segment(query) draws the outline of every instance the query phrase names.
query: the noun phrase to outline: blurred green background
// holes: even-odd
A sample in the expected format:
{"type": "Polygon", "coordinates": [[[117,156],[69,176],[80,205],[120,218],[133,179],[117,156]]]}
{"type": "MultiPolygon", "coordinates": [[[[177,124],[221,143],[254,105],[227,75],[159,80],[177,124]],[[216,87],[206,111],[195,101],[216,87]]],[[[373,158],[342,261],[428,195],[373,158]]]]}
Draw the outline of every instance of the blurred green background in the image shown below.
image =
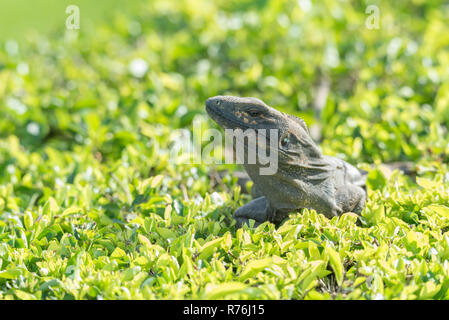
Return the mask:
{"type": "Polygon", "coordinates": [[[449,6],[446,0],[349,1],[327,0],[250,0],[32,1],[0,0],[0,298],[97,299],[134,298],[157,299],[200,299],[225,297],[251,299],[378,299],[449,298],[449,201],[447,165],[449,158],[449,6]],[[360,217],[348,215],[328,219],[313,210],[294,214],[280,229],[268,223],[258,230],[235,230],[231,213],[250,199],[237,186],[237,178],[230,173],[236,166],[206,164],[190,165],[182,158],[169,158],[178,129],[192,130],[193,118],[200,117],[202,129],[216,127],[204,111],[206,98],[224,94],[256,97],[281,110],[304,118],[324,154],[335,155],[369,171],[367,204],[360,217]],[[398,161],[411,163],[417,180],[397,172],[387,177],[372,164],[398,161]],[[81,24],[80,30],[65,29],[67,4],[79,4],[81,24]],[[379,8],[379,29],[366,28],[369,5],[379,8]]]}
{"type": "MultiPolygon", "coordinates": [[[[204,101],[210,96],[221,94],[257,96],[269,104],[302,117],[313,127],[314,138],[323,145],[324,151],[354,161],[415,161],[423,157],[447,159],[447,146],[448,54],[449,36],[448,27],[449,7],[445,1],[330,1],[316,2],[308,0],[288,1],[149,1],[21,1],[4,0],[0,5],[0,36],[3,40],[0,62],[3,66],[2,103],[16,100],[30,104],[29,113],[23,116],[5,115],[10,122],[0,123],[2,134],[14,133],[38,148],[38,137],[22,136],[19,124],[40,116],[42,138],[54,131],[69,132],[62,125],[64,116],[79,136],[85,137],[84,124],[87,110],[104,115],[102,122],[115,123],[115,130],[123,126],[114,115],[106,111],[103,94],[112,95],[121,112],[130,116],[130,132],[139,127],[130,109],[147,109],[148,114],[160,114],[158,121],[170,127],[188,127],[195,112],[204,114],[204,101]],[[74,32],[65,29],[66,9],[67,4],[78,4],[81,14],[81,28],[74,32]],[[379,30],[365,27],[371,13],[366,10],[372,4],[379,9],[379,30]],[[50,107],[42,107],[48,99],[59,99],[64,108],[59,108],[57,117],[50,107]],[[27,88],[21,97],[18,85],[7,85],[7,80],[18,76],[27,88]],[[140,80],[129,71],[134,59],[134,68],[142,67],[145,72],[140,80]],[[172,115],[181,106],[188,111],[183,117],[172,115]],[[14,39],[23,44],[15,55],[17,44],[14,39]],[[20,70],[31,72],[25,76],[20,76],[20,70]],[[83,103],[93,107],[79,107],[83,103]],[[45,80],[37,81],[45,74],[45,80]],[[19,75],[10,72],[15,69],[19,75]]],[[[104,137],[98,141],[98,148],[104,148],[104,137]]]]}
{"type": "Polygon", "coordinates": [[[48,35],[53,34],[55,30],[65,27],[65,22],[67,17],[66,10],[67,6],[72,5],[77,5],[82,13],[82,19],[80,20],[81,30],[99,23],[109,21],[117,10],[124,13],[129,13],[136,9],[143,0],[131,0],[127,1],[113,0],[98,0],[94,1],[84,0],[2,0],[0,3],[0,40],[14,39],[22,42],[32,32],[37,32],[48,35]]]}

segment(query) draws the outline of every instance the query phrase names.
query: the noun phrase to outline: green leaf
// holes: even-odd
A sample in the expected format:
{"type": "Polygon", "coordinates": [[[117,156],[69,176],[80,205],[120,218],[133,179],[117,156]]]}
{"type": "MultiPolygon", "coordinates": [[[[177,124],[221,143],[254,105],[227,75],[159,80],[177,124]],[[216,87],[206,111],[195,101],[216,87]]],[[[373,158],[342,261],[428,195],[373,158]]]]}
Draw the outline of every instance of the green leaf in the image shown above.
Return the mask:
{"type": "Polygon", "coordinates": [[[202,260],[209,258],[212,255],[216,248],[218,248],[222,243],[224,239],[222,238],[224,237],[222,237],[209,241],[201,246],[201,247],[199,251],[200,252],[199,259],[203,259],[202,260]]]}
{"type": "Polygon", "coordinates": [[[429,179],[421,177],[417,177],[416,179],[416,183],[420,186],[425,189],[432,189],[438,187],[439,183],[435,181],[433,181],[429,179]]]}
{"type": "Polygon", "coordinates": [[[232,294],[235,294],[244,291],[247,287],[248,286],[240,282],[226,282],[228,283],[224,283],[217,285],[208,285],[206,288],[206,292],[205,299],[215,300],[218,299],[224,298],[232,294]]]}
{"type": "Polygon", "coordinates": [[[43,215],[50,216],[52,216],[58,212],[59,207],[56,201],[53,197],[50,197],[45,204],[43,208],[43,215]]]}
{"type": "Polygon", "coordinates": [[[387,180],[383,174],[379,169],[374,169],[369,172],[367,176],[366,182],[368,187],[372,190],[381,190],[386,186],[387,182],[387,180]]]}
{"type": "Polygon", "coordinates": [[[314,283],[319,276],[321,271],[322,271],[325,266],[325,262],[322,260],[314,260],[308,262],[306,267],[305,269],[296,280],[295,282],[300,285],[301,290],[304,292],[314,287],[314,283]]]}
{"type": "Polygon", "coordinates": [[[431,211],[435,212],[439,215],[446,218],[449,218],[449,207],[442,205],[437,204],[433,204],[426,207],[426,208],[431,210],[431,211]]]}
{"type": "Polygon", "coordinates": [[[15,279],[19,277],[21,275],[23,275],[23,270],[18,268],[12,268],[14,269],[3,270],[5,271],[0,271],[0,278],[9,279],[15,279]]]}
{"type": "Polygon", "coordinates": [[[149,240],[149,239],[144,236],[140,234],[138,236],[139,241],[145,246],[149,248],[151,248],[151,246],[152,246],[150,241],[149,240]]]}
{"type": "Polygon", "coordinates": [[[161,184],[164,177],[163,175],[158,175],[154,177],[153,178],[151,184],[151,188],[153,189],[157,188],[161,184]]]}
{"type": "Polygon", "coordinates": [[[36,296],[27,292],[21,290],[17,290],[14,292],[17,297],[22,300],[37,300],[36,296]]]}
{"type": "Polygon", "coordinates": [[[113,252],[112,251],[111,258],[122,258],[126,256],[126,252],[120,248],[118,247],[117,246],[113,252]]]}
{"type": "Polygon", "coordinates": [[[272,264],[272,258],[270,257],[271,258],[267,258],[256,260],[250,261],[245,267],[239,277],[239,281],[243,281],[255,275],[266,268],[270,267],[272,264]]]}
{"type": "Polygon", "coordinates": [[[343,270],[344,270],[342,262],[339,254],[332,247],[328,246],[327,245],[325,249],[327,254],[328,255],[330,264],[334,272],[336,280],[340,287],[343,281],[343,270]]]}
{"type": "Polygon", "coordinates": [[[171,230],[167,228],[160,227],[156,227],[156,229],[157,233],[163,237],[165,239],[176,238],[177,236],[177,234],[171,230]]]}
{"type": "Polygon", "coordinates": [[[27,230],[29,230],[33,227],[33,223],[34,223],[33,217],[31,212],[27,210],[24,214],[24,225],[27,230]]]}

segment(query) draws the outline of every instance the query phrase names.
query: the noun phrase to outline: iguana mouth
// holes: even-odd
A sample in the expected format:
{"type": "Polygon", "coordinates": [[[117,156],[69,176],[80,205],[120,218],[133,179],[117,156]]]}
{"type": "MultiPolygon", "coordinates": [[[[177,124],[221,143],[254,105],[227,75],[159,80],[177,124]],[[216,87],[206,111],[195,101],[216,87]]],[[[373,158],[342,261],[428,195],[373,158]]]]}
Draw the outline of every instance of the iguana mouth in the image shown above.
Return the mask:
{"type": "Polygon", "coordinates": [[[260,133],[258,128],[255,128],[240,120],[231,114],[227,114],[212,106],[206,105],[206,109],[210,117],[218,124],[224,129],[240,129],[244,131],[248,129],[255,130],[257,132],[256,139],[261,137],[265,137],[265,139],[268,139],[267,135],[263,133],[260,133]]]}

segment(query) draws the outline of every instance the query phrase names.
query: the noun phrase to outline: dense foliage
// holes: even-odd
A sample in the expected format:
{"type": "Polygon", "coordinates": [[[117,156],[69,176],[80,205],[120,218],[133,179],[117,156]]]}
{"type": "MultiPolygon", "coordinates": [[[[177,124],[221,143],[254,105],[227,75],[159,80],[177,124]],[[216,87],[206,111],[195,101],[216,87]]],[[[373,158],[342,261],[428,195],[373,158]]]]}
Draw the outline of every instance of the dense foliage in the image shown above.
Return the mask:
{"type": "Polygon", "coordinates": [[[449,176],[447,169],[449,149],[449,6],[442,1],[313,1],[159,1],[151,0],[131,17],[118,13],[115,19],[94,29],[58,30],[50,39],[39,35],[20,45],[9,40],[0,47],[0,299],[181,299],[185,298],[318,299],[410,299],[449,299],[449,176]],[[255,96],[284,111],[303,117],[309,126],[321,129],[321,144],[324,154],[336,155],[368,171],[368,202],[360,217],[350,213],[329,220],[311,209],[295,213],[279,228],[267,222],[257,228],[235,229],[231,212],[251,198],[241,192],[231,172],[236,166],[203,164],[191,165],[169,159],[170,137],[176,128],[191,129],[194,116],[201,116],[204,129],[214,126],[205,114],[204,103],[208,97],[220,94],[255,96]],[[416,179],[400,173],[386,174],[378,164],[395,161],[412,161],[417,171],[416,179]],[[374,4],[380,9],[380,29],[366,28],[366,6],[374,4]],[[323,108],[317,111],[313,102],[323,81],[328,81],[330,89],[323,108]],[[211,172],[230,170],[219,183],[211,172]]]}

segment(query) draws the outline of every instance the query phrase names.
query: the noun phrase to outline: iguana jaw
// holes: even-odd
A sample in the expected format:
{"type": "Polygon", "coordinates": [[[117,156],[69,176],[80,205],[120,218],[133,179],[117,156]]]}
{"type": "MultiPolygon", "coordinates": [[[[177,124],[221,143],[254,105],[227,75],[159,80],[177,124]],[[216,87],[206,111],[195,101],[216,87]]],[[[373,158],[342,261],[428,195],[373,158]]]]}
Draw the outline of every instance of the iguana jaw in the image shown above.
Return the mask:
{"type": "Polygon", "coordinates": [[[220,109],[215,106],[211,104],[206,104],[206,110],[211,118],[219,125],[224,129],[230,129],[241,128],[242,130],[250,128],[249,126],[239,119],[233,116],[221,111],[220,109]]]}

